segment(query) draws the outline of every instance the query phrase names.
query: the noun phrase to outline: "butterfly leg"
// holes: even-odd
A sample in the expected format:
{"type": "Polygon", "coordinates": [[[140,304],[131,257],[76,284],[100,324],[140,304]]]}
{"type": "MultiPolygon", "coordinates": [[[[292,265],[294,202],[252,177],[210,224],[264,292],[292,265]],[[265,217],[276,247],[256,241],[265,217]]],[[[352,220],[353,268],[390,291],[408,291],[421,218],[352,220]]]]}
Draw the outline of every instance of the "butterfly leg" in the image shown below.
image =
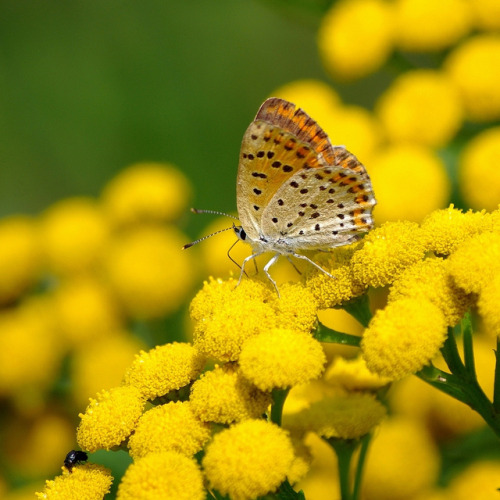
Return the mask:
{"type": "Polygon", "coordinates": [[[275,281],[271,276],[269,272],[269,268],[276,262],[281,254],[280,253],[276,253],[267,263],[264,267],[264,271],[268,279],[271,281],[275,288],[279,299],[280,295],[277,285],[275,281]]]}
{"type": "Polygon", "coordinates": [[[241,270],[239,279],[237,285],[238,287],[241,282],[244,273],[246,276],[245,268],[246,264],[249,260],[254,259],[263,253],[265,252],[261,251],[260,251],[249,256],[244,259],[241,265],[241,270]]]}
{"type": "Polygon", "coordinates": [[[291,259],[289,255],[286,256],[286,257],[289,262],[293,267],[298,274],[301,275],[302,275],[302,273],[297,267],[291,259]]]}
{"type": "Polygon", "coordinates": [[[334,276],[320,266],[308,257],[304,255],[295,253],[290,254],[297,258],[308,261],[308,262],[331,278],[335,278],[335,276],[334,276]]]}

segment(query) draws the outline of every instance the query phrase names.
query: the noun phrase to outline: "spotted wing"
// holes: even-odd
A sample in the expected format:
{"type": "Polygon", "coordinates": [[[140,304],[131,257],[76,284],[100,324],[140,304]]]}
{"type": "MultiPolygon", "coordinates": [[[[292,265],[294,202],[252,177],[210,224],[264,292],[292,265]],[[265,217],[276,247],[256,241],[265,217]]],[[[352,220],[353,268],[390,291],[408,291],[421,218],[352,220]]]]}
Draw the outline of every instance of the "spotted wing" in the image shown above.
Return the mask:
{"type": "Polygon", "coordinates": [[[332,164],[312,169],[301,169],[280,186],[262,214],[261,226],[263,234],[273,240],[282,239],[294,250],[307,249],[324,249],[344,245],[359,238],[360,234],[369,230],[373,227],[372,210],[376,202],[369,177],[361,163],[343,147],[334,147],[332,164]],[[345,165],[354,165],[352,169],[345,165]]]}
{"type": "Polygon", "coordinates": [[[321,168],[324,164],[334,160],[335,152],[326,134],[317,123],[303,111],[290,102],[276,98],[269,98],[260,108],[255,119],[250,125],[244,135],[241,148],[237,182],[237,205],[240,221],[249,238],[253,240],[258,239],[261,227],[261,222],[264,211],[280,188],[288,182],[298,171],[321,168]]]}

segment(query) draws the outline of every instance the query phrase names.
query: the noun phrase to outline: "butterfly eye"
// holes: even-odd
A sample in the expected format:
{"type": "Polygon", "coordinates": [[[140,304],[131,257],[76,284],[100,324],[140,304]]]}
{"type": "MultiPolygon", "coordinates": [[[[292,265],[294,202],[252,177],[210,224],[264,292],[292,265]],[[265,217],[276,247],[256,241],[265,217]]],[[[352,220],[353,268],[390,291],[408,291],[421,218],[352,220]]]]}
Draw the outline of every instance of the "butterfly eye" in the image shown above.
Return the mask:
{"type": "Polygon", "coordinates": [[[246,237],[247,237],[246,233],[242,227],[240,226],[234,226],[234,230],[236,234],[240,240],[245,241],[246,237]]]}

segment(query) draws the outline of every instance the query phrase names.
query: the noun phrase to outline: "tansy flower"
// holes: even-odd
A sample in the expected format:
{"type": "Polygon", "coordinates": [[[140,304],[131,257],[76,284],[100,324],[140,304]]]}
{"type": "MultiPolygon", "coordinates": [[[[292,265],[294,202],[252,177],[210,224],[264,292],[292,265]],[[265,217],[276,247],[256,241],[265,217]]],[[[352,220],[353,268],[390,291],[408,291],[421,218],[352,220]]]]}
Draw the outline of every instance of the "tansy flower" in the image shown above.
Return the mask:
{"type": "Polygon", "coordinates": [[[289,328],[306,332],[310,332],[313,328],[316,322],[318,305],[315,297],[309,288],[299,283],[292,284],[289,283],[279,286],[280,294],[279,298],[275,295],[273,303],[276,310],[278,325],[282,328],[289,328]]]}
{"type": "Polygon", "coordinates": [[[24,292],[34,285],[39,276],[41,261],[41,252],[35,223],[29,217],[21,216],[13,216],[2,219],[0,223],[0,277],[0,304],[5,304],[14,301],[24,292]]]}
{"type": "MultiPolygon", "coordinates": [[[[438,450],[424,426],[414,419],[405,419],[400,417],[390,419],[383,422],[379,430],[374,436],[368,451],[367,461],[365,466],[363,491],[368,498],[378,499],[397,500],[412,498],[419,493],[435,484],[438,477],[440,466],[440,460],[438,450]]],[[[468,498],[478,498],[474,496],[468,498]]]]}
{"type": "Polygon", "coordinates": [[[364,334],[361,342],[362,354],[369,370],[393,380],[397,380],[409,374],[417,372],[433,359],[444,342],[447,334],[445,317],[439,308],[427,299],[420,296],[409,298],[402,298],[389,303],[384,309],[380,309],[376,312],[364,334]]]}
{"type": "Polygon", "coordinates": [[[216,365],[214,370],[206,372],[192,386],[190,398],[190,404],[193,412],[203,421],[227,424],[250,418],[257,418],[265,412],[272,401],[269,393],[261,391],[250,382],[242,376],[241,372],[236,365],[229,363],[221,367],[216,365]]]}
{"type": "Polygon", "coordinates": [[[97,394],[96,399],[90,398],[90,403],[84,414],[79,414],[81,421],[77,431],[77,440],[80,447],[85,450],[92,452],[102,449],[108,450],[119,445],[130,435],[143,411],[145,402],[139,390],[132,386],[122,386],[103,391],[97,394]]]}
{"type": "Polygon", "coordinates": [[[498,206],[500,199],[500,127],[494,127],[481,132],[468,143],[463,150],[460,157],[460,189],[467,204],[477,209],[495,210],[498,206]]]}
{"type": "Polygon", "coordinates": [[[305,477],[309,470],[310,470],[313,458],[310,448],[304,441],[302,437],[300,438],[291,436],[291,439],[294,450],[294,459],[290,467],[287,477],[288,481],[293,485],[305,477]]]}
{"type": "Polygon", "coordinates": [[[134,459],[143,457],[150,453],[158,453],[168,451],[176,451],[191,456],[200,451],[210,436],[210,427],[197,418],[193,412],[189,402],[173,402],[155,407],[145,412],[139,420],[129,440],[129,446],[130,454],[134,459]]]}
{"type": "Polygon", "coordinates": [[[177,390],[187,385],[199,375],[203,368],[205,361],[204,357],[191,344],[173,342],[155,348],[147,352],[141,351],[124,376],[124,382],[139,389],[144,398],[152,400],[157,397],[164,396],[173,390],[177,390]]]}
{"type": "Polygon", "coordinates": [[[466,241],[449,257],[449,269],[457,285],[467,293],[479,293],[484,285],[490,282],[492,276],[497,275],[500,271],[500,234],[488,232],[473,236],[466,241]]]}
{"type": "Polygon", "coordinates": [[[467,0],[440,0],[436,2],[432,0],[396,0],[394,5],[395,17],[396,41],[400,48],[409,51],[437,51],[453,45],[469,31],[471,24],[470,8],[467,0]]]}
{"type": "Polygon", "coordinates": [[[421,226],[422,231],[428,249],[439,255],[448,255],[452,253],[466,240],[471,236],[485,229],[488,223],[484,213],[468,211],[467,213],[463,213],[460,209],[455,209],[452,203],[448,208],[434,211],[425,218],[421,226]]]}
{"type": "Polygon", "coordinates": [[[139,163],[129,166],[112,179],[105,188],[102,197],[103,208],[114,226],[128,226],[139,223],[169,222],[180,216],[185,210],[191,194],[191,187],[187,179],[181,171],[167,163],[139,163]]]}
{"type": "Polygon", "coordinates": [[[270,390],[274,388],[286,388],[303,383],[316,378],[322,373],[326,358],[320,343],[309,334],[304,332],[278,328],[265,331],[247,341],[243,346],[239,360],[242,374],[255,385],[262,390],[270,390]]]}
{"type": "Polygon", "coordinates": [[[232,500],[250,500],[274,492],[285,479],[288,474],[294,458],[293,446],[286,431],[271,423],[261,420],[246,420],[218,433],[207,447],[202,463],[205,474],[211,487],[224,495],[229,495],[232,500]]]}
{"type": "Polygon", "coordinates": [[[485,329],[490,336],[500,336],[500,310],[498,306],[500,302],[500,275],[494,274],[487,283],[483,286],[477,303],[479,312],[484,322],[485,329]]]}
{"type": "Polygon", "coordinates": [[[318,33],[318,42],[319,50],[326,68],[334,75],[343,79],[350,79],[362,77],[376,70],[386,61],[393,47],[393,27],[392,8],[381,0],[359,0],[343,1],[335,4],[324,17],[318,33]]]}
{"type": "Polygon", "coordinates": [[[236,284],[234,280],[224,283],[213,281],[206,283],[204,287],[191,302],[191,317],[197,322],[194,334],[194,346],[201,352],[207,356],[221,361],[233,361],[238,359],[243,343],[248,339],[275,326],[276,320],[276,312],[266,299],[274,292],[266,285],[254,280],[244,279],[239,286],[233,289],[236,284]]]}
{"type": "Polygon", "coordinates": [[[471,119],[477,121],[490,121],[500,118],[500,36],[496,34],[482,34],[468,39],[458,47],[450,54],[445,62],[444,67],[461,93],[466,111],[471,119]]]}
{"type": "Polygon", "coordinates": [[[449,494],[449,498],[453,498],[453,500],[468,500],[472,498],[480,500],[495,500],[498,495],[498,479],[500,476],[500,460],[487,460],[483,459],[470,464],[465,470],[461,470],[451,481],[448,488],[449,494]]]}
{"type": "Polygon", "coordinates": [[[163,316],[177,309],[182,303],[190,289],[194,276],[194,265],[188,252],[183,252],[181,248],[187,239],[174,226],[164,227],[138,227],[122,235],[115,240],[108,250],[105,261],[106,274],[112,289],[129,315],[140,318],[149,318],[163,316]]]}
{"type": "Polygon", "coordinates": [[[99,281],[95,277],[79,275],[61,283],[54,293],[53,305],[56,324],[59,334],[65,337],[69,345],[79,345],[103,336],[119,328],[122,321],[114,298],[108,289],[99,281]]]}
{"type": "Polygon", "coordinates": [[[353,359],[346,359],[340,356],[335,358],[326,371],[324,378],[325,382],[335,386],[339,386],[349,391],[362,391],[377,390],[391,382],[389,378],[382,377],[377,374],[370,372],[366,366],[365,360],[361,357],[353,359]]]}
{"type": "Polygon", "coordinates": [[[419,69],[401,74],[381,96],[377,104],[377,113],[385,128],[388,138],[394,142],[405,141],[432,147],[439,147],[447,144],[461,126],[463,115],[463,109],[461,99],[458,90],[445,74],[433,70],[419,69]],[[429,119],[429,110],[432,110],[432,119],[429,119]]]}
{"type": "Polygon", "coordinates": [[[202,474],[194,460],[182,454],[174,452],[163,452],[161,453],[151,453],[144,457],[137,460],[129,466],[120,483],[117,495],[117,500],[150,500],[154,499],[175,500],[205,500],[202,474]]]}
{"type": "Polygon", "coordinates": [[[406,144],[390,145],[377,153],[371,162],[369,171],[377,201],[374,213],[376,222],[405,219],[409,221],[419,222],[431,211],[440,208],[447,203],[450,192],[450,182],[443,162],[433,151],[423,146],[406,144]]]}
{"type": "Polygon", "coordinates": [[[325,309],[333,307],[360,295],[366,290],[365,285],[354,279],[353,271],[350,265],[350,261],[355,251],[360,246],[358,242],[348,246],[335,248],[330,254],[317,254],[316,259],[318,264],[335,277],[333,279],[329,276],[315,268],[310,270],[306,280],[307,289],[311,291],[318,301],[318,308],[325,309]]]}
{"type": "Polygon", "coordinates": [[[312,431],[325,438],[357,439],[365,435],[381,422],[386,413],[385,407],[371,394],[358,393],[346,395],[338,394],[334,396],[328,396],[314,402],[306,409],[294,414],[285,414],[283,422],[284,427],[300,432],[312,431]]]}
{"type": "Polygon", "coordinates": [[[367,234],[363,241],[363,247],[355,253],[351,261],[354,278],[368,286],[380,287],[392,283],[405,268],[417,262],[423,258],[425,251],[425,243],[421,232],[417,224],[407,221],[402,222],[388,222],[367,234]]]}
{"type": "Polygon", "coordinates": [[[40,222],[40,235],[42,247],[49,267],[55,273],[65,275],[85,271],[95,266],[100,257],[109,237],[109,227],[101,210],[96,201],[82,197],[63,200],[53,205],[42,214],[40,222]]]}
{"type": "Polygon", "coordinates": [[[496,30],[500,29],[500,3],[496,0],[472,0],[470,3],[474,16],[475,25],[480,29],[485,30],[496,30]]]}
{"type": "Polygon", "coordinates": [[[463,290],[459,289],[455,284],[449,272],[449,266],[447,260],[436,258],[429,258],[414,265],[404,270],[398,279],[394,282],[389,295],[389,302],[396,301],[404,297],[410,298],[415,297],[419,297],[427,299],[440,308],[445,317],[447,326],[454,326],[459,322],[470,305],[472,301],[470,296],[466,295],[463,290]]]}
{"type": "Polygon", "coordinates": [[[110,469],[94,464],[87,464],[82,466],[76,467],[70,473],[67,469],[63,469],[62,475],[56,477],[55,480],[47,480],[44,491],[35,493],[39,500],[101,500],[110,490],[113,479],[110,469]]]}

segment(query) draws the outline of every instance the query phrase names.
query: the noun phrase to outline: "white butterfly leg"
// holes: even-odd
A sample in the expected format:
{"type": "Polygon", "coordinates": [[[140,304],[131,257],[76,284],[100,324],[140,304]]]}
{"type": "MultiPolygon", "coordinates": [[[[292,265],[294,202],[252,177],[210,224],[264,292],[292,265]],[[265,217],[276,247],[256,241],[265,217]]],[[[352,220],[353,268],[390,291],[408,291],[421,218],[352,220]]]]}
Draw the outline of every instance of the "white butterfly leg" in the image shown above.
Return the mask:
{"type": "Polygon", "coordinates": [[[308,261],[308,262],[331,278],[335,278],[335,276],[334,276],[320,266],[308,257],[304,255],[295,253],[290,254],[297,258],[308,261]]]}
{"type": "Polygon", "coordinates": [[[238,287],[241,282],[242,278],[245,273],[245,266],[248,261],[254,259],[264,253],[266,252],[260,251],[249,256],[244,259],[241,265],[241,269],[240,276],[237,285],[238,287]]]}
{"type": "Polygon", "coordinates": [[[278,295],[278,299],[280,296],[280,294],[276,283],[271,276],[269,272],[269,268],[276,262],[281,254],[280,253],[276,253],[267,263],[264,268],[264,271],[268,279],[271,281],[275,288],[278,295]]]}

